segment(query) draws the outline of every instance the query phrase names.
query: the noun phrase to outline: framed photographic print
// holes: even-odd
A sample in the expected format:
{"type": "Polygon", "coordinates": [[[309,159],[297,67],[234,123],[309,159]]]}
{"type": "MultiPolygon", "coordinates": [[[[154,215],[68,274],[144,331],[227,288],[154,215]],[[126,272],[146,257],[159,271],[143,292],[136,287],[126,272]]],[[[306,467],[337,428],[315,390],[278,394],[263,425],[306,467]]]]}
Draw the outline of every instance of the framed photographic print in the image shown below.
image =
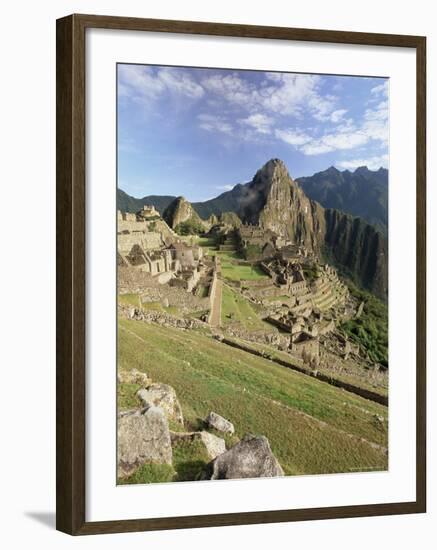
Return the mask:
{"type": "Polygon", "coordinates": [[[424,37],[83,15],[72,15],[57,21],[57,529],[73,535],[425,512],[426,506],[425,385],[426,43],[424,37]]]}

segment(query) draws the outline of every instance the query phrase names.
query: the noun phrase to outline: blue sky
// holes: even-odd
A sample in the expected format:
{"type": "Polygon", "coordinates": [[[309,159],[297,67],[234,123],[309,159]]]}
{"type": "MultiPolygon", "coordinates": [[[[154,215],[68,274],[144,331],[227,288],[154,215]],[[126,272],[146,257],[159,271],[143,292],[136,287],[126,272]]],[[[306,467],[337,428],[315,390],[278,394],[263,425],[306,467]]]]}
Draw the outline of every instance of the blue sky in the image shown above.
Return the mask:
{"type": "Polygon", "coordinates": [[[258,169],[272,157],[282,158],[293,178],[312,174],[333,165],[342,170],[366,165],[371,169],[388,166],[388,80],[379,78],[333,76],[216,69],[170,67],[119,64],[118,72],[118,186],[132,196],[139,197],[151,194],[184,196],[190,201],[203,201],[250,180],[258,169]]]}

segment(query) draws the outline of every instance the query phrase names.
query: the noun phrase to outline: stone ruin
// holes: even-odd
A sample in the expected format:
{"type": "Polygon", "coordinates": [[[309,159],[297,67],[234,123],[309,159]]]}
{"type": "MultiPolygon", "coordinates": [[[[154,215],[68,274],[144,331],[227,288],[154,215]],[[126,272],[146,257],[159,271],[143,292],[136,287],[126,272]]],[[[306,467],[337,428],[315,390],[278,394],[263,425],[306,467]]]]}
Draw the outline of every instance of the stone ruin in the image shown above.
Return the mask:
{"type": "Polygon", "coordinates": [[[244,252],[248,247],[257,247],[259,250],[259,259],[269,258],[276,254],[277,249],[285,245],[286,241],[280,236],[273,231],[256,225],[245,224],[236,229],[236,237],[239,244],[239,248],[244,252]]]}
{"type": "Polygon", "coordinates": [[[202,248],[195,244],[189,245],[182,241],[165,222],[154,207],[146,205],[136,214],[118,212],[117,259],[120,278],[126,277],[128,271],[133,269],[138,270],[154,278],[161,284],[170,283],[191,292],[198,282],[202,274],[202,261],[203,253],[202,248]]]}

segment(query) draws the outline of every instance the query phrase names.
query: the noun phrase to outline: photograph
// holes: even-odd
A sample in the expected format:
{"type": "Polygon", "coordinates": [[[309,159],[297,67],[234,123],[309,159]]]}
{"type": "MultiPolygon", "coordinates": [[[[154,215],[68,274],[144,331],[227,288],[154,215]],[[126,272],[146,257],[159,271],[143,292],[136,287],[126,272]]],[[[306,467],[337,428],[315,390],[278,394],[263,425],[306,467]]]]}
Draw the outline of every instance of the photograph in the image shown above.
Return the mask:
{"type": "Polygon", "coordinates": [[[389,79],[380,77],[316,74],[117,63],[117,227],[117,435],[117,485],[388,471],[389,462],[388,431],[389,366],[388,299],[389,79]]]}

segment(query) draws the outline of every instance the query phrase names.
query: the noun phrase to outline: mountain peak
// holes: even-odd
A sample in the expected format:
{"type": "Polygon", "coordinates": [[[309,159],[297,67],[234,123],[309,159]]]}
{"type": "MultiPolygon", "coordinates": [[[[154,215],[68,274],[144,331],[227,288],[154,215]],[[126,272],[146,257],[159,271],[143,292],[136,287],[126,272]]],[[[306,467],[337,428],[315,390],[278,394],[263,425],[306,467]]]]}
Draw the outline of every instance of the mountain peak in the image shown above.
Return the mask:
{"type": "Polygon", "coordinates": [[[277,170],[279,170],[284,171],[288,173],[285,163],[280,159],[278,158],[273,158],[271,159],[265,163],[259,171],[260,172],[264,174],[272,174],[277,170]]]}
{"type": "Polygon", "coordinates": [[[258,186],[267,188],[271,186],[274,180],[282,180],[288,183],[292,182],[287,168],[284,162],[280,159],[276,158],[272,158],[267,162],[258,170],[253,179],[253,183],[258,186]]]}
{"type": "Polygon", "coordinates": [[[360,166],[355,169],[355,173],[365,173],[369,172],[367,165],[362,165],[364,166],[360,166]]]}
{"type": "Polygon", "coordinates": [[[186,200],[183,196],[179,196],[172,201],[163,212],[163,218],[170,227],[174,229],[180,224],[186,222],[192,222],[199,223],[201,222],[200,218],[189,201],[186,200]]]}

